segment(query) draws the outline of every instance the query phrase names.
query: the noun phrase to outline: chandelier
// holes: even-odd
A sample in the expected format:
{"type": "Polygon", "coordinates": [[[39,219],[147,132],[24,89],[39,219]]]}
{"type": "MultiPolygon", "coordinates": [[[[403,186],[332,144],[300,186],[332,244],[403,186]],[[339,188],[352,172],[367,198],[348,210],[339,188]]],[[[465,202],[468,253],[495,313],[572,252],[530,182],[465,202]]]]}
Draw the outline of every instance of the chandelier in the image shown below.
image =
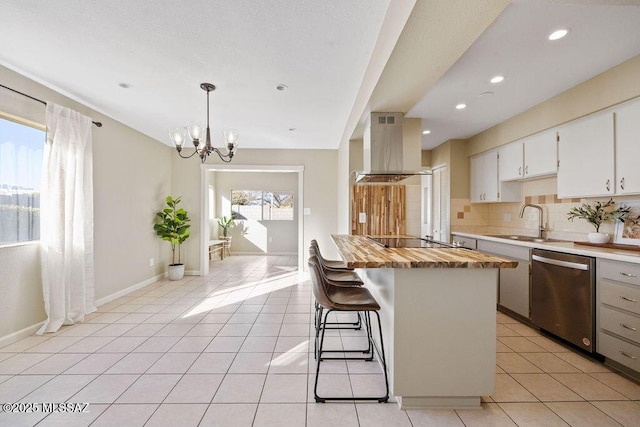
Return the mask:
{"type": "Polygon", "coordinates": [[[211,141],[209,121],[209,112],[210,106],[209,97],[210,93],[216,89],[215,85],[208,83],[201,83],[200,87],[207,92],[207,121],[206,130],[196,123],[189,124],[186,128],[188,134],[191,139],[194,146],[194,152],[187,156],[182,154],[183,145],[186,139],[185,128],[178,128],[170,133],[170,137],[180,157],[185,158],[189,158],[196,154],[198,154],[203,164],[209,155],[213,152],[217,154],[223,162],[230,163],[238,147],[238,138],[239,132],[235,129],[223,129],[223,134],[226,147],[221,150],[212,146],[211,141]],[[206,132],[205,141],[201,140],[206,132]]]}

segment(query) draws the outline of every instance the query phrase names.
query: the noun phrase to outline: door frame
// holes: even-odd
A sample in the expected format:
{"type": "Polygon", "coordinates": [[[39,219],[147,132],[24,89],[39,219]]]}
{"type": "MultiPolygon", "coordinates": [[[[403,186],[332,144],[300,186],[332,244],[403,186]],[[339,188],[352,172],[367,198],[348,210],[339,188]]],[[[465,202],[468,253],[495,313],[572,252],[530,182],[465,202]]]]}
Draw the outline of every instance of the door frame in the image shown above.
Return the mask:
{"type": "Polygon", "coordinates": [[[298,181],[298,198],[297,203],[298,225],[298,269],[302,272],[304,265],[304,225],[303,204],[304,196],[303,192],[304,186],[304,166],[300,165],[227,165],[201,164],[201,206],[200,210],[201,214],[201,241],[200,248],[201,262],[200,275],[205,277],[209,272],[209,267],[208,244],[210,233],[210,229],[208,217],[209,199],[210,172],[261,172],[284,173],[297,173],[298,181]]]}

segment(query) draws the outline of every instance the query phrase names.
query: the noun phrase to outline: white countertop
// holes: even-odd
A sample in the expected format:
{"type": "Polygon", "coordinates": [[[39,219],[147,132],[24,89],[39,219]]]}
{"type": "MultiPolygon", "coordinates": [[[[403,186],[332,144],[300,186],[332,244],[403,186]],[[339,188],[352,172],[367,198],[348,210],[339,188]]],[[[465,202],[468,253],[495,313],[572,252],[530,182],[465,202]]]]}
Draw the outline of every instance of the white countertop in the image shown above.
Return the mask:
{"type": "Polygon", "coordinates": [[[490,241],[524,247],[544,249],[554,251],[607,259],[635,263],[640,264],[640,252],[587,246],[575,245],[572,241],[562,242],[533,242],[521,241],[484,235],[461,232],[452,232],[451,234],[457,236],[490,241]]]}

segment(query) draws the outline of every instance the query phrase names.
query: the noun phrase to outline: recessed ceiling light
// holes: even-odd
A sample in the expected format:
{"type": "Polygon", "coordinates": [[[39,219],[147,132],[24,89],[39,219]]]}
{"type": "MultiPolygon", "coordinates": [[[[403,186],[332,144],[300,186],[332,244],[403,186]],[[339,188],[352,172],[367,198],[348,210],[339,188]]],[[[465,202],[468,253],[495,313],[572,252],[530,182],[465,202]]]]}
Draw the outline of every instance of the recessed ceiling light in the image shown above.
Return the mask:
{"type": "Polygon", "coordinates": [[[567,29],[560,29],[551,33],[548,37],[549,40],[554,41],[560,39],[564,37],[568,34],[569,30],[567,29]]]}
{"type": "Polygon", "coordinates": [[[496,84],[502,82],[504,80],[504,76],[498,75],[490,79],[490,82],[494,84],[496,84]]]}
{"type": "Polygon", "coordinates": [[[484,97],[494,95],[494,92],[488,91],[486,92],[484,92],[478,95],[478,97],[484,97]]]}
{"type": "Polygon", "coordinates": [[[122,82],[117,85],[120,87],[126,89],[128,89],[132,87],[131,84],[124,82],[122,82]]]}
{"type": "Polygon", "coordinates": [[[457,104],[455,108],[459,110],[465,109],[467,106],[466,104],[462,103],[458,104],[457,104]]]}
{"type": "Polygon", "coordinates": [[[424,135],[427,135],[431,133],[431,131],[429,130],[426,130],[422,131],[423,136],[424,135]]]}
{"type": "Polygon", "coordinates": [[[288,88],[288,86],[284,84],[277,84],[275,88],[279,91],[286,91],[288,88]]]}

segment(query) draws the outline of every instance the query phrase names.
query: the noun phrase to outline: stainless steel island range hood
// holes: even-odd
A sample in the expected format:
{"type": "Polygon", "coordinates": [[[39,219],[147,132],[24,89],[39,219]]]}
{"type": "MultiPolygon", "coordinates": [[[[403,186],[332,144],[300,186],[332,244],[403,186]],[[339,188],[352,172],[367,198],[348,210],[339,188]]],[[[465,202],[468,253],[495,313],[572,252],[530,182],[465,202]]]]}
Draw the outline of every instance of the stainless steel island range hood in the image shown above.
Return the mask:
{"type": "Polygon", "coordinates": [[[403,140],[403,113],[371,113],[369,120],[365,128],[363,139],[364,163],[364,171],[355,172],[355,184],[384,183],[392,184],[399,182],[409,177],[420,175],[430,175],[432,171],[421,169],[421,151],[419,138],[413,147],[403,140]]]}

